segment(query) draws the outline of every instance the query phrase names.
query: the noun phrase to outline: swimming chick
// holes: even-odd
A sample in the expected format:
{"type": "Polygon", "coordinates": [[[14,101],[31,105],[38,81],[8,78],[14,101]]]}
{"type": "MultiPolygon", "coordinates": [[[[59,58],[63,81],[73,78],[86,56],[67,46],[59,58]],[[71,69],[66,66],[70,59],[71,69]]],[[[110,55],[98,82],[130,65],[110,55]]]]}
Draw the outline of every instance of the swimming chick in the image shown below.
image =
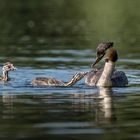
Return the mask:
{"type": "Polygon", "coordinates": [[[92,69],[104,56],[105,62],[105,64],[103,69],[95,70],[93,70],[87,73],[85,77],[85,83],[90,86],[108,87],[116,86],[119,87],[123,87],[128,85],[128,80],[124,72],[123,71],[119,71],[115,70],[115,64],[118,59],[118,55],[117,50],[113,47],[113,43],[112,42],[108,42],[106,43],[102,43],[98,45],[96,54],[97,56],[95,61],[92,65],[92,69]]]}
{"type": "Polygon", "coordinates": [[[87,73],[88,72],[79,72],[81,73],[76,73],[69,82],[64,82],[60,80],[58,80],[54,78],[42,77],[38,77],[33,80],[32,81],[32,85],[35,86],[63,86],[68,87],[73,85],[83,78],[87,73]]]}
{"type": "Polygon", "coordinates": [[[0,76],[0,81],[6,81],[10,80],[9,75],[8,76],[9,72],[10,71],[16,70],[16,66],[15,68],[14,65],[12,63],[8,62],[6,62],[3,67],[2,70],[3,74],[4,75],[0,76]]]}

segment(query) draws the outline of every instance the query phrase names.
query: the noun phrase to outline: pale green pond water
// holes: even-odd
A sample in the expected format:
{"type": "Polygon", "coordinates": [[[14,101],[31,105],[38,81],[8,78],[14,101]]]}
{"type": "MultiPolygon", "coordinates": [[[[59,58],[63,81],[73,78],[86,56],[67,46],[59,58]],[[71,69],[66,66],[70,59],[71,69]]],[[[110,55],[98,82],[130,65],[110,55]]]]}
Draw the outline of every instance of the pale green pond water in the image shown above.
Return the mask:
{"type": "MultiPolygon", "coordinates": [[[[140,55],[139,39],[140,33],[139,0],[130,1],[128,0],[108,0],[104,2],[100,0],[40,0],[15,0],[11,2],[6,0],[0,1],[0,68],[5,61],[12,61],[18,70],[10,73],[12,80],[6,83],[0,83],[0,139],[5,140],[30,139],[56,139],[67,140],[71,139],[75,140],[94,139],[103,140],[140,139],[140,55]],[[96,87],[89,87],[84,84],[84,80],[82,80],[72,87],[67,88],[61,87],[32,87],[31,80],[38,76],[54,77],[61,80],[68,81],[76,72],[83,71],[89,71],[91,63],[95,60],[96,48],[99,42],[113,41],[119,54],[119,59],[116,65],[117,69],[124,71],[129,79],[129,86],[124,88],[100,89],[96,87]]],[[[102,66],[103,62],[99,64],[102,66]]]]}

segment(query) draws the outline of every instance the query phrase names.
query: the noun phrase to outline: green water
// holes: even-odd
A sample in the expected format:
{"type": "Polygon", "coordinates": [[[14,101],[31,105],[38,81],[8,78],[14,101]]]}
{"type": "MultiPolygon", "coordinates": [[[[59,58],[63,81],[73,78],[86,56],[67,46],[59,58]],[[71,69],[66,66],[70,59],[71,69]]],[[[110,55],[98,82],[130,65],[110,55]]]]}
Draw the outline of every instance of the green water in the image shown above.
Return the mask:
{"type": "MultiPolygon", "coordinates": [[[[88,139],[115,140],[128,139],[140,139],[140,113],[139,109],[140,105],[140,64],[139,66],[140,58],[139,54],[140,50],[139,44],[140,28],[139,24],[140,20],[139,15],[139,0],[106,0],[105,2],[100,0],[47,0],[16,0],[12,1],[4,0],[0,0],[0,65],[11,60],[18,69],[10,73],[11,81],[6,83],[0,82],[0,139],[9,140],[26,139],[72,139],[77,140],[88,139]],[[80,81],[72,87],[67,88],[59,87],[32,87],[31,80],[38,76],[54,77],[67,82],[76,72],[83,71],[89,71],[91,63],[95,60],[96,50],[97,45],[101,42],[114,41],[114,46],[118,51],[119,55],[119,59],[117,63],[116,68],[125,72],[129,81],[128,87],[122,88],[100,89],[96,87],[89,87],[84,84],[84,79],[80,81]]],[[[103,61],[98,65],[102,68],[103,61]]]]}

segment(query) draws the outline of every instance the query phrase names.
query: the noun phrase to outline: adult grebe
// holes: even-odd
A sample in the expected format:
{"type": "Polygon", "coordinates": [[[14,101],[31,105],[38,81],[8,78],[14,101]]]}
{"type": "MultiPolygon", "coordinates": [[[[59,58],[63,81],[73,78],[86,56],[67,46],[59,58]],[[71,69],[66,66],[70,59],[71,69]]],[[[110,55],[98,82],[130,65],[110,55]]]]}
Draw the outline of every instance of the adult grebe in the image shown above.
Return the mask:
{"type": "Polygon", "coordinates": [[[72,86],[73,85],[84,77],[87,73],[88,72],[79,72],[81,73],[76,73],[69,82],[64,82],[60,80],[54,79],[56,78],[41,77],[37,77],[36,79],[32,80],[32,85],[35,86],[66,86],[64,87],[72,86]]]}
{"type": "Polygon", "coordinates": [[[16,70],[16,66],[15,68],[14,65],[12,63],[8,62],[6,62],[3,67],[2,69],[3,73],[2,77],[1,75],[0,77],[0,81],[6,81],[10,80],[9,75],[8,77],[8,72],[11,71],[16,70]]]}
{"type": "Polygon", "coordinates": [[[113,46],[113,43],[111,42],[107,42],[109,43],[101,43],[97,48],[97,56],[96,60],[92,65],[93,68],[105,55],[105,64],[103,69],[97,70],[93,70],[87,73],[85,81],[86,84],[90,86],[110,87],[113,86],[121,87],[129,85],[128,84],[128,80],[124,72],[120,71],[116,71],[115,68],[115,62],[117,61],[118,57],[117,51],[116,50],[113,46]]]}

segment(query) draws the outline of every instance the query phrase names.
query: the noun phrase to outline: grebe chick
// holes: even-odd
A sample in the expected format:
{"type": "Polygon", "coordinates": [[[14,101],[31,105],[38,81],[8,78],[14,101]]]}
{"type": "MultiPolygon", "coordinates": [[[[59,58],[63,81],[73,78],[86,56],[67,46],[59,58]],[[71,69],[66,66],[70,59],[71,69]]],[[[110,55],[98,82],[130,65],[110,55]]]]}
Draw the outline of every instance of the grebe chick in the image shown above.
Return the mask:
{"type": "Polygon", "coordinates": [[[15,68],[14,65],[12,63],[8,62],[6,62],[3,67],[2,70],[3,74],[4,75],[0,76],[0,81],[6,81],[10,80],[9,76],[8,75],[9,71],[11,71],[16,70],[16,66],[15,68]]]}
{"type": "Polygon", "coordinates": [[[110,87],[112,86],[123,87],[128,85],[128,80],[124,72],[122,71],[116,71],[115,68],[115,64],[118,58],[118,54],[116,50],[113,46],[113,43],[110,42],[106,43],[101,43],[97,48],[97,57],[95,61],[92,65],[93,68],[104,56],[105,58],[105,64],[103,69],[97,70],[95,71],[93,70],[89,72],[88,73],[86,76],[85,83],[90,86],[110,87]]]}
{"type": "Polygon", "coordinates": [[[33,80],[32,81],[32,85],[35,86],[63,86],[68,87],[73,85],[83,78],[87,73],[88,72],[79,72],[81,73],[76,73],[69,82],[64,82],[60,80],[58,80],[54,78],[42,77],[38,77],[33,80]]]}

